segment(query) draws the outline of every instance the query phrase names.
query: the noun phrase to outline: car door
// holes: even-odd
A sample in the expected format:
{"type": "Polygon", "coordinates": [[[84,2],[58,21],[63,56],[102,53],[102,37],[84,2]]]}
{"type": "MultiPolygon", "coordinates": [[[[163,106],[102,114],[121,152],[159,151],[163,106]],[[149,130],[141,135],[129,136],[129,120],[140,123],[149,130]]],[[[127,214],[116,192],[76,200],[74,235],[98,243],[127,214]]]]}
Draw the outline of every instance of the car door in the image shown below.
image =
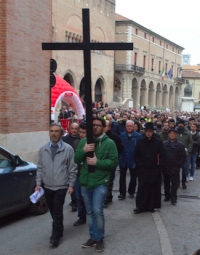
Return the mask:
{"type": "Polygon", "coordinates": [[[30,203],[30,195],[34,192],[35,184],[36,167],[31,167],[28,163],[24,162],[23,165],[16,167],[12,174],[13,174],[13,186],[16,191],[14,202],[15,204],[21,207],[27,207],[30,203]]]}
{"type": "Polygon", "coordinates": [[[0,149],[0,215],[3,215],[12,210],[14,206],[14,192],[13,187],[14,179],[12,173],[14,171],[15,167],[14,162],[14,158],[8,152],[3,150],[4,149],[0,149]]]}

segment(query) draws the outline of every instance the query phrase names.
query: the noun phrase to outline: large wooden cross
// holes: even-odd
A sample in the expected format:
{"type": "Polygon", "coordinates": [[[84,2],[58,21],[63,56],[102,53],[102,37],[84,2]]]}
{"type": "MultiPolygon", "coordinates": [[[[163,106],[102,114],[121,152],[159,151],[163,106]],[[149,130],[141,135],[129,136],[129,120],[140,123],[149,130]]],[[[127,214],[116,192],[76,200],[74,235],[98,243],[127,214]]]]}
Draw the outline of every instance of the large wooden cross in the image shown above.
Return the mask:
{"type": "MultiPolygon", "coordinates": [[[[69,43],[65,42],[59,43],[42,43],[42,50],[82,50],[84,53],[84,64],[85,86],[85,91],[86,111],[87,139],[87,143],[90,143],[89,144],[94,142],[93,136],[92,115],[92,107],[91,84],[91,50],[133,50],[133,43],[96,43],[90,42],[90,36],[89,9],[82,9],[83,23],[83,43],[69,43]]],[[[94,172],[94,167],[90,166],[89,169],[90,172],[94,172]]],[[[93,153],[91,154],[87,156],[93,156],[93,153]]]]}

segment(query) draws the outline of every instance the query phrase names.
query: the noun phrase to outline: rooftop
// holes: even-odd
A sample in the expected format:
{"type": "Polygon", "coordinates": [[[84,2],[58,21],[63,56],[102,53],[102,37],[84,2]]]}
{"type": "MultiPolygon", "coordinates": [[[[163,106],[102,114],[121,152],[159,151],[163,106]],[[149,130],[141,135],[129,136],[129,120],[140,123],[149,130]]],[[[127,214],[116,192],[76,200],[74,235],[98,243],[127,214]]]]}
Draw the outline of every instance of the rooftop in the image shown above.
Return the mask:
{"type": "Polygon", "coordinates": [[[183,50],[185,49],[181,46],[160,35],[145,27],[139,24],[134,21],[119,14],[115,13],[115,22],[119,23],[118,24],[122,23],[123,24],[125,23],[130,24],[130,23],[145,31],[146,31],[151,34],[169,43],[170,43],[179,48],[182,50],[183,50]]]}

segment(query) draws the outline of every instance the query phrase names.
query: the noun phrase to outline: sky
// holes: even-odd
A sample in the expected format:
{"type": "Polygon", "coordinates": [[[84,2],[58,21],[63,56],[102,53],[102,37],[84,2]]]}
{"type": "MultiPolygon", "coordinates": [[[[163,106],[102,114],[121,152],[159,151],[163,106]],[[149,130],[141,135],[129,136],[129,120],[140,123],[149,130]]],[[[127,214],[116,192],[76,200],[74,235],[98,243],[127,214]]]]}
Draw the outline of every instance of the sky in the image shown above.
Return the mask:
{"type": "Polygon", "coordinates": [[[116,0],[116,13],[126,17],[134,21],[160,35],[184,48],[183,54],[191,54],[191,65],[195,65],[200,64],[200,0],[157,0],[116,0]]]}

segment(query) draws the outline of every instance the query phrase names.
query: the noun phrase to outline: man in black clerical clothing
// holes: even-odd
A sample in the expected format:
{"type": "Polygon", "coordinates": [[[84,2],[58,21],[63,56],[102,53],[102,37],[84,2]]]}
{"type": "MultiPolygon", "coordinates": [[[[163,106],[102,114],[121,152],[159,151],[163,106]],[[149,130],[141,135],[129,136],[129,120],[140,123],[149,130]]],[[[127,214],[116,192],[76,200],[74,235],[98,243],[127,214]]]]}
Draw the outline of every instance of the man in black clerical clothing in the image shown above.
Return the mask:
{"type": "Polygon", "coordinates": [[[161,172],[164,165],[164,153],[163,142],[159,139],[154,136],[154,127],[152,122],[145,123],[145,136],[137,142],[134,155],[135,162],[135,166],[137,170],[138,176],[138,188],[136,200],[136,208],[133,213],[137,214],[143,212],[153,212],[155,208],[161,208],[161,172]]]}

